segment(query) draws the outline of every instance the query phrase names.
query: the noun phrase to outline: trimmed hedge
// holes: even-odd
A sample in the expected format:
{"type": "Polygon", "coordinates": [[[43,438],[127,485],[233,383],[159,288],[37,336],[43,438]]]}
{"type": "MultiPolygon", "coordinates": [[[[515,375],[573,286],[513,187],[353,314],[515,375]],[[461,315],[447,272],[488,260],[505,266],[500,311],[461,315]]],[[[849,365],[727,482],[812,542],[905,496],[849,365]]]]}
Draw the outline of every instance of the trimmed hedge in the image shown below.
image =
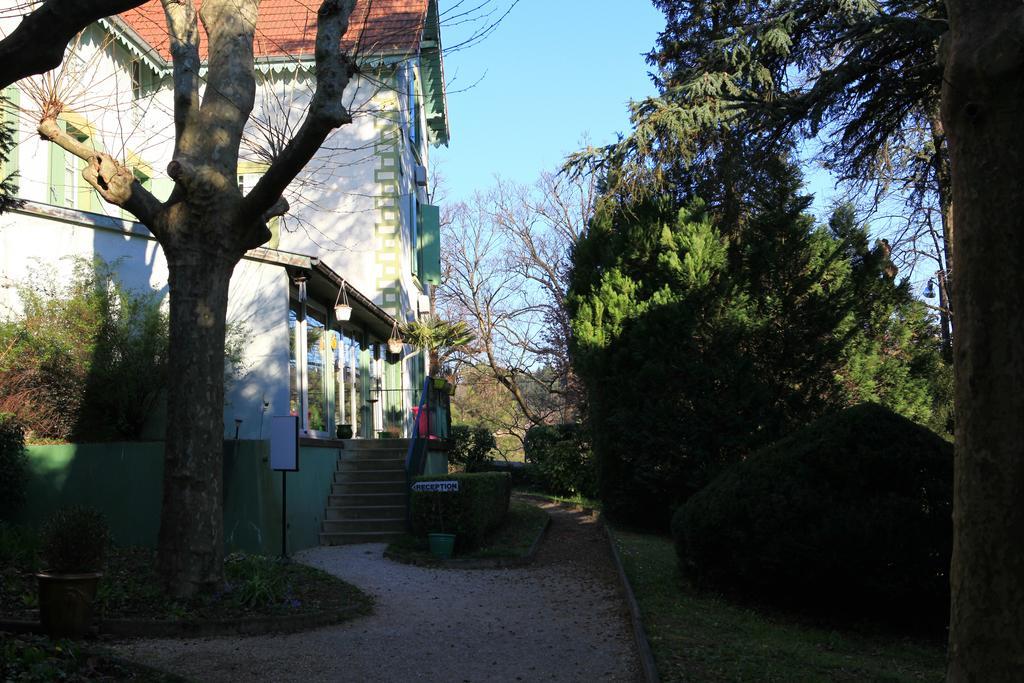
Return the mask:
{"type": "Polygon", "coordinates": [[[440,476],[432,475],[417,477],[413,481],[459,481],[459,491],[454,493],[421,492],[411,491],[410,505],[413,535],[423,536],[431,532],[456,533],[458,547],[464,549],[476,547],[482,542],[486,534],[504,521],[509,509],[511,489],[510,476],[506,473],[463,473],[440,476]]]}
{"type": "Polygon", "coordinates": [[[700,584],[732,591],[753,599],[839,615],[874,616],[884,621],[940,627],[948,620],[949,569],[952,539],[953,447],[934,433],[876,404],[863,404],[822,419],[726,470],[674,514],[673,532],[683,571],[700,584]]]}
{"type": "Polygon", "coordinates": [[[14,415],[7,413],[0,413],[0,519],[9,519],[19,510],[25,499],[25,491],[28,475],[28,462],[25,446],[24,431],[14,415]]]}
{"type": "Polygon", "coordinates": [[[597,497],[597,472],[590,448],[581,424],[567,424],[534,426],[527,431],[524,441],[525,460],[533,466],[535,481],[548,492],[557,495],[572,495],[579,494],[589,497],[597,497]]]}

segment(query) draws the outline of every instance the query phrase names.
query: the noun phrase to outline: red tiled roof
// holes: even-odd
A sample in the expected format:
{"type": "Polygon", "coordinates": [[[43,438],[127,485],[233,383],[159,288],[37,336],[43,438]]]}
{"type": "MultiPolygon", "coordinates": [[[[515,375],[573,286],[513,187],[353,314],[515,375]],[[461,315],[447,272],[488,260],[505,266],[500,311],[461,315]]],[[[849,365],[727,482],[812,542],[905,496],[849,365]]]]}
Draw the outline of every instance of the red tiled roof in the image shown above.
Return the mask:
{"type": "MultiPolygon", "coordinates": [[[[428,0],[357,0],[347,31],[342,40],[342,46],[347,52],[365,56],[384,54],[409,54],[417,51],[423,30],[428,0]]],[[[321,4],[320,0],[263,0],[260,5],[259,18],[254,41],[255,56],[259,58],[312,55],[315,45],[317,10],[321,4]]],[[[151,0],[143,5],[118,16],[166,60],[170,62],[169,43],[164,12],[159,0],[151,0]]],[[[201,42],[199,55],[205,60],[207,56],[207,37],[200,21],[201,42]]],[[[201,7],[201,0],[196,0],[196,5],[201,7]]]]}

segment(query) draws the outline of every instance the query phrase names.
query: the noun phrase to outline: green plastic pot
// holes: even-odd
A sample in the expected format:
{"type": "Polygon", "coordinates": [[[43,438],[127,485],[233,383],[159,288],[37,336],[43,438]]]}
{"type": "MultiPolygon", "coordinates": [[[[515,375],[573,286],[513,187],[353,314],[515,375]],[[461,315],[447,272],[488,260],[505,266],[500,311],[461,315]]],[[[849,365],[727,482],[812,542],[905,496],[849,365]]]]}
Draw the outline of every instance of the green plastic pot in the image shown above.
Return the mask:
{"type": "Polygon", "coordinates": [[[434,556],[443,559],[448,559],[452,558],[455,544],[456,535],[447,533],[428,533],[430,551],[434,556]]]}

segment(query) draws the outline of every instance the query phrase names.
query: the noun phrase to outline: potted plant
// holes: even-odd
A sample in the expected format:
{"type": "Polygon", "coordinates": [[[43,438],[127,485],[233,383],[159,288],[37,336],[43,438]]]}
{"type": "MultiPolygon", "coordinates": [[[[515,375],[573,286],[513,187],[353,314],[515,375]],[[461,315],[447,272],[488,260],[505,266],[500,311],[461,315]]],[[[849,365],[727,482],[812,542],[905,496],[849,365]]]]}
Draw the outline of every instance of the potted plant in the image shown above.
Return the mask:
{"type": "Polygon", "coordinates": [[[336,435],[338,439],[352,439],[354,434],[353,427],[351,424],[338,424],[337,427],[336,435]]]}
{"type": "Polygon", "coordinates": [[[110,536],[105,519],[96,509],[80,506],[59,509],[43,526],[40,539],[40,557],[43,569],[38,573],[40,621],[51,638],[81,638],[88,633],[92,619],[92,608],[110,536]]]}
{"type": "Polygon", "coordinates": [[[456,534],[447,531],[442,502],[442,497],[451,494],[439,493],[430,493],[432,509],[432,528],[436,530],[427,533],[430,553],[441,559],[452,559],[456,538],[456,534]]]}
{"type": "Polygon", "coordinates": [[[387,345],[388,353],[393,355],[402,353],[404,349],[404,342],[402,339],[397,322],[394,322],[391,335],[387,341],[387,345]]]}
{"type": "Polygon", "coordinates": [[[389,427],[378,431],[378,439],[396,439],[401,438],[401,432],[399,428],[395,427],[389,427]]]}

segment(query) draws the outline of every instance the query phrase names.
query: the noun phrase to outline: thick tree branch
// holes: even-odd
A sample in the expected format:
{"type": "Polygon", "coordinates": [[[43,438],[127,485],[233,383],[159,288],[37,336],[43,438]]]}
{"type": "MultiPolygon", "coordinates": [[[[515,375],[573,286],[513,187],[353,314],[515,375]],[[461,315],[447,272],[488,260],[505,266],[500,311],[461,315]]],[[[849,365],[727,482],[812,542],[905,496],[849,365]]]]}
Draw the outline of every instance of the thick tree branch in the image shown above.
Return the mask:
{"type": "Polygon", "coordinates": [[[62,62],[66,45],[76,34],[98,19],[120,13],[143,4],[146,0],[93,0],[86,2],[79,0],[47,0],[25,17],[13,32],[0,42],[0,88],[4,88],[17,80],[54,69],[62,62]]]}
{"type": "Polygon", "coordinates": [[[162,0],[167,22],[173,66],[175,139],[175,158],[179,156],[181,140],[191,118],[199,109],[199,68],[200,68],[198,23],[195,8],[191,0],[162,0]]]}
{"type": "Polygon", "coordinates": [[[316,64],[315,71],[317,84],[306,119],[296,134],[243,201],[242,220],[252,221],[265,214],[278,201],[289,184],[309,161],[334,129],[351,122],[351,116],[344,105],[342,96],[355,70],[354,62],[341,51],[341,39],[347,30],[350,16],[354,8],[355,0],[324,0],[318,12],[318,28],[315,53],[316,64]]]}
{"type": "Polygon", "coordinates": [[[88,163],[82,174],[85,179],[107,202],[121,207],[130,212],[149,228],[156,238],[160,238],[157,216],[161,208],[161,203],[136,180],[132,171],[105,152],[98,151],[84,144],[60,128],[56,120],[52,118],[44,118],[38,125],[37,130],[43,138],[88,163]]]}
{"type": "Polygon", "coordinates": [[[240,144],[246,123],[253,109],[256,91],[253,42],[258,18],[259,0],[204,0],[199,14],[209,40],[206,83],[197,127],[186,130],[185,138],[190,142],[192,151],[202,153],[204,167],[211,172],[225,176],[225,186],[235,187],[240,144]]]}

